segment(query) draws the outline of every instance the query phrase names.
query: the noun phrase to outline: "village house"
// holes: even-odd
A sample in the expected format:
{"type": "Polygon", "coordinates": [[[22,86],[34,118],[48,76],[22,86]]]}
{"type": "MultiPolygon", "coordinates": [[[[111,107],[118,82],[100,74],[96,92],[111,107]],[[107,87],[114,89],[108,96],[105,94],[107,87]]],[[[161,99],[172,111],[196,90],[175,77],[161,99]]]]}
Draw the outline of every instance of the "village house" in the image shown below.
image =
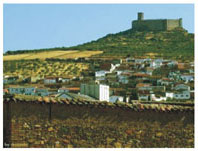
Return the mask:
{"type": "Polygon", "coordinates": [[[25,87],[24,90],[24,94],[27,95],[34,95],[35,93],[36,88],[34,87],[25,87]]]}
{"type": "Polygon", "coordinates": [[[150,95],[151,101],[166,101],[167,100],[166,93],[159,93],[157,94],[152,94],[150,95]]]}
{"type": "Polygon", "coordinates": [[[144,64],[145,60],[146,59],[135,59],[135,63],[140,64],[144,64]]]}
{"type": "Polygon", "coordinates": [[[142,91],[138,91],[137,96],[138,96],[138,100],[145,101],[149,101],[150,99],[150,92],[146,90],[142,91]]]}
{"type": "Polygon", "coordinates": [[[166,98],[169,99],[184,100],[186,100],[191,99],[191,95],[190,91],[187,91],[180,90],[176,91],[166,92],[166,98]]]}
{"type": "Polygon", "coordinates": [[[80,94],[88,95],[88,96],[92,97],[101,101],[109,101],[109,87],[108,85],[100,84],[81,84],[80,89],[80,94]]]}
{"type": "Polygon", "coordinates": [[[9,88],[8,89],[10,94],[24,94],[25,90],[24,91],[24,87],[11,87],[9,88]]]}
{"type": "Polygon", "coordinates": [[[4,76],[3,79],[3,84],[11,84],[17,81],[19,78],[18,76],[4,76]]]}
{"type": "Polygon", "coordinates": [[[129,79],[131,75],[132,74],[128,72],[125,72],[121,73],[118,77],[118,81],[123,84],[128,84],[129,83],[129,79]]]}
{"type": "Polygon", "coordinates": [[[186,64],[184,63],[179,63],[177,64],[178,70],[183,70],[187,69],[186,64]]]}
{"type": "Polygon", "coordinates": [[[34,95],[35,93],[35,89],[37,88],[33,87],[10,87],[9,89],[9,93],[12,94],[19,94],[30,95],[34,95]]]}
{"type": "Polygon", "coordinates": [[[115,69],[115,71],[117,74],[118,75],[122,74],[124,72],[130,72],[130,66],[128,65],[121,65],[115,69]]]}
{"type": "Polygon", "coordinates": [[[145,74],[147,74],[151,76],[152,76],[154,69],[155,68],[147,67],[145,71],[145,74]]]}
{"type": "Polygon", "coordinates": [[[36,88],[35,93],[36,96],[48,96],[50,94],[47,88],[36,88]]]}
{"type": "Polygon", "coordinates": [[[165,90],[165,86],[152,86],[152,84],[150,83],[138,83],[136,86],[137,90],[141,90],[154,91],[159,91],[164,92],[165,90]]]}
{"type": "Polygon", "coordinates": [[[35,83],[39,81],[40,79],[41,81],[41,77],[39,76],[32,76],[28,78],[30,79],[28,80],[32,83],[35,83]]]}
{"type": "Polygon", "coordinates": [[[138,83],[136,86],[137,89],[141,89],[143,87],[150,87],[151,85],[151,83],[138,83]]]}
{"type": "Polygon", "coordinates": [[[195,81],[194,80],[194,75],[186,74],[184,74],[180,76],[181,80],[182,80],[186,83],[195,81]]]}
{"type": "Polygon", "coordinates": [[[169,60],[171,61],[167,61],[169,62],[167,63],[168,67],[173,67],[178,65],[178,62],[173,60],[169,60]]]}
{"type": "Polygon", "coordinates": [[[62,87],[64,88],[59,88],[58,91],[58,93],[65,93],[69,92],[68,88],[62,87]]]}
{"type": "Polygon", "coordinates": [[[95,72],[95,76],[98,81],[101,77],[105,77],[107,73],[112,73],[116,68],[120,66],[120,64],[114,64],[116,65],[113,64],[107,63],[105,64],[101,64],[100,66],[100,70],[95,72]]]}
{"type": "Polygon", "coordinates": [[[169,99],[173,99],[174,98],[174,94],[171,90],[170,93],[168,90],[166,93],[166,98],[169,99]]]}
{"type": "Polygon", "coordinates": [[[149,75],[144,73],[138,72],[134,73],[133,73],[131,77],[134,79],[143,79],[141,80],[146,79],[149,77],[151,76],[149,75]]]}
{"type": "Polygon", "coordinates": [[[80,88],[78,87],[66,87],[62,88],[58,88],[60,89],[57,91],[66,93],[69,92],[74,93],[78,93],[80,90],[80,88]]]}
{"type": "Polygon", "coordinates": [[[72,77],[68,76],[69,77],[59,77],[58,80],[59,82],[64,83],[68,82],[72,80],[72,77]]]}
{"type": "Polygon", "coordinates": [[[190,86],[183,84],[179,84],[175,85],[174,89],[177,90],[183,90],[190,91],[190,86]]]}
{"type": "Polygon", "coordinates": [[[45,77],[44,82],[44,84],[56,84],[58,82],[58,78],[56,77],[45,77]]]}
{"type": "Polygon", "coordinates": [[[154,59],[156,60],[152,60],[150,64],[150,67],[155,69],[161,67],[163,64],[163,59],[154,59]]]}
{"type": "Polygon", "coordinates": [[[164,77],[165,78],[159,79],[157,81],[157,85],[161,85],[166,86],[173,85],[175,83],[173,79],[168,78],[164,77]]]}
{"type": "Polygon", "coordinates": [[[177,91],[175,92],[174,93],[173,98],[175,99],[179,99],[183,100],[190,99],[190,95],[191,97],[190,92],[191,91],[177,91]]]}
{"type": "Polygon", "coordinates": [[[129,58],[123,59],[122,58],[122,63],[126,62],[127,63],[135,63],[135,58],[127,57],[129,58]]]}
{"type": "Polygon", "coordinates": [[[110,72],[109,71],[99,70],[101,71],[96,71],[95,74],[96,79],[101,77],[105,77],[106,74],[110,72]]]}

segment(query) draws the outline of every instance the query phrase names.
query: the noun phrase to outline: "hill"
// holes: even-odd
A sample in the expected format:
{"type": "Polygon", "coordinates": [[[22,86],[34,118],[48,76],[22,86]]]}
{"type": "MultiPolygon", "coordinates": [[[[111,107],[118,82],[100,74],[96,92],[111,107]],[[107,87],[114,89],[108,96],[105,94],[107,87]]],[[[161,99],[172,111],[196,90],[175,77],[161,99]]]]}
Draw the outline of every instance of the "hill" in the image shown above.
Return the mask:
{"type": "Polygon", "coordinates": [[[100,56],[110,56],[117,55],[122,56],[131,55],[135,56],[150,55],[155,55],[155,56],[168,58],[171,57],[177,57],[177,59],[185,58],[189,58],[193,59],[194,57],[194,34],[190,34],[186,31],[180,29],[171,31],[151,32],[137,32],[130,29],[126,31],[115,34],[109,34],[106,36],[95,41],[94,41],[73,47],[70,47],[70,49],[83,50],[101,50],[105,52],[100,56]]]}
{"type": "Polygon", "coordinates": [[[92,51],[99,50],[104,52],[96,56],[105,57],[119,56],[123,57],[128,55],[137,56],[146,56],[159,57],[181,59],[194,59],[194,34],[189,33],[185,30],[180,28],[170,31],[143,31],[139,32],[131,29],[121,32],[114,34],[109,34],[104,37],[97,40],[71,47],[66,48],[66,47],[35,50],[25,50],[12,52],[10,51],[5,54],[15,54],[31,52],[56,51],[59,50],[63,51],[76,50],[87,50],[92,51]]]}

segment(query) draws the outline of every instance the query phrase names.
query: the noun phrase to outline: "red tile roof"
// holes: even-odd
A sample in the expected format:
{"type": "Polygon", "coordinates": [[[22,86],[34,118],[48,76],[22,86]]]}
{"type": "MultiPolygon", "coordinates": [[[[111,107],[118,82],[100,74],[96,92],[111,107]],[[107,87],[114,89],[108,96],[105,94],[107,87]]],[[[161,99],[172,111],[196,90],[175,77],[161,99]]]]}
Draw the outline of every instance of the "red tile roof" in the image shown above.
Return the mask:
{"type": "Polygon", "coordinates": [[[101,107],[116,108],[114,109],[120,108],[127,109],[133,111],[139,112],[140,111],[147,111],[166,112],[176,112],[174,111],[182,112],[191,111],[189,112],[194,112],[194,104],[190,103],[160,103],[155,102],[143,103],[136,103],[132,104],[124,103],[112,103],[104,101],[90,101],[77,99],[77,100],[74,99],[70,100],[66,99],[62,99],[46,97],[40,97],[37,99],[17,98],[10,95],[9,96],[5,96],[3,99],[4,102],[10,102],[14,101],[16,103],[26,102],[31,104],[34,103],[42,103],[47,104],[51,103],[53,104],[57,103],[67,105],[69,104],[74,105],[82,105],[86,106],[88,105],[94,107],[101,107]]]}
{"type": "Polygon", "coordinates": [[[8,89],[3,89],[3,92],[8,93],[9,92],[8,89]]]}
{"type": "Polygon", "coordinates": [[[107,64],[101,64],[100,67],[101,70],[110,70],[111,68],[111,64],[109,63],[105,63],[107,64]]]}
{"type": "Polygon", "coordinates": [[[145,87],[151,86],[151,84],[149,83],[138,83],[136,86],[136,88],[145,87]]]}
{"type": "Polygon", "coordinates": [[[75,91],[79,91],[81,89],[78,87],[71,87],[69,88],[65,88],[65,90],[75,91]]]}
{"type": "Polygon", "coordinates": [[[146,77],[150,76],[150,75],[142,73],[134,73],[133,76],[140,77],[146,77]]]}

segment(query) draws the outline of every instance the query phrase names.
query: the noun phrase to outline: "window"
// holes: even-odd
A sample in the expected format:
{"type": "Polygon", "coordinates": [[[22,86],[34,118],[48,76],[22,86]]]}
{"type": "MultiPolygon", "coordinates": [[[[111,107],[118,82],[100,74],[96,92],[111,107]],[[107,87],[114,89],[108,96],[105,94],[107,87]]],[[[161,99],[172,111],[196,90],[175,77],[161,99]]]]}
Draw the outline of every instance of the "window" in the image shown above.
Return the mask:
{"type": "Polygon", "coordinates": [[[186,97],[189,97],[189,95],[186,95],[186,97]]]}

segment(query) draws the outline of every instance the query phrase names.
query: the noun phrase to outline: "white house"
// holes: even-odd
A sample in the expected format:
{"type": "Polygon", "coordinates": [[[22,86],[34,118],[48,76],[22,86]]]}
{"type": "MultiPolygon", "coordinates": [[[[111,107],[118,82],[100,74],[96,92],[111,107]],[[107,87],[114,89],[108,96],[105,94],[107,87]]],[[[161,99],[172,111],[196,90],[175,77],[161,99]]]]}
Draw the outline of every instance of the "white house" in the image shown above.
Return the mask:
{"type": "Polygon", "coordinates": [[[109,71],[106,71],[102,70],[100,71],[96,71],[95,73],[95,77],[103,77],[107,74],[105,73],[109,73],[109,71]]]}
{"type": "Polygon", "coordinates": [[[190,86],[183,84],[179,84],[175,86],[174,89],[177,90],[185,90],[190,91],[190,86]]]}
{"type": "Polygon", "coordinates": [[[176,66],[178,63],[177,61],[172,60],[170,61],[169,61],[167,65],[170,67],[176,66]]]}
{"type": "Polygon", "coordinates": [[[151,94],[151,100],[154,101],[166,101],[167,97],[166,99],[166,96],[163,96],[159,95],[161,96],[156,96],[156,94],[151,94]]]}
{"type": "Polygon", "coordinates": [[[60,81],[63,83],[68,82],[72,79],[68,77],[61,77],[57,80],[60,81]]]}
{"type": "Polygon", "coordinates": [[[98,84],[81,84],[80,89],[80,93],[86,95],[87,95],[91,97],[95,98],[101,101],[109,101],[109,87],[108,85],[98,84]]]}
{"type": "Polygon", "coordinates": [[[150,97],[150,95],[148,94],[139,94],[138,96],[138,100],[140,100],[149,101],[150,97]]]}
{"type": "Polygon", "coordinates": [[[119,70],[118,72],[118,70],[116,71],[117,75],[120,75],[124,72],[119,70]]]}
{"type": "Polygon", "coordinates": [[[157,79],[157,84],[160,85],[166,86],[174,84],[174,81],[172,79],[168,78],[163,78],[158,80],[157,79]]]}
{"type": "Polygon", "coordinates": [[[44,84],[53,84],[57,83],[58,79],[59,78],[50,77],[46,77],[44,80],[44,84]]]}
{"type": "Polygon", "coordinates": [[[59,88],[58,91],[58,93],[66,93],[70,91],[66,88],[59,88]]]}
{"type": "Polygon", "coordinates": [[[119,75],[118,78],[119,80],[118,81],[123,84],[128,84],[129,80],[129,77],[125,75],[119,75]]]}
{"type": "Polygon", "coordinates": [[[28,87],[24,88],[24,94],[27,95],[34,95],[35,93],[36,88],[34,87],[28,87]]]}
{"type": "Polygon", "coordinates": [[[161,67],[163,64],[163,59],[157,59],[153,60],[150,64],[150,67],[152,68],[156,68],[154,69],[161,67]]]}
{"type": "Polygon", "coordinates": [[[143,64],[145,61],[145,59],[135,59],[135,63],[143,64]]]}
{"type": "Polygon", "coordinates": [[[25,90],[24,87],[9,87],[11,88],[7,88],[9,89],[9,93],[12,94],[24,94],[25,90]]]}
{"type": "Polygon", "coordinates": [[[175,93],[174,94],[173,98],[176,99],[182,99],[180,100],[190,99],[190,91],[179,91],[175,93]]]}
{"type": "Polygon", "coordinates": [[[181,80],[185,81],[187,83],[193,81],[194,81],[194,75],[182,75],[180,76],[181,80]]]}
{"type": "Polygon", "coordinates": [[[3,83],[6,84],[10,84],[16,81],[18,78],[17,76],[12,77],[8,76],[4,76],[3,79],[3,83]]]}
{"type": "Polygon", "coordinates": [[[172,92],[166,92],[166,98],[169,99],[167,98],[172,99],[174,98],[174,93],[172,92]]]}
{"type": "Polygon", "coordinates": [[[34,95],[35,93],[36,88],[34,87],[10,87],[9,90],[10,94],[21,94],[30,95],[34,95]]]}

